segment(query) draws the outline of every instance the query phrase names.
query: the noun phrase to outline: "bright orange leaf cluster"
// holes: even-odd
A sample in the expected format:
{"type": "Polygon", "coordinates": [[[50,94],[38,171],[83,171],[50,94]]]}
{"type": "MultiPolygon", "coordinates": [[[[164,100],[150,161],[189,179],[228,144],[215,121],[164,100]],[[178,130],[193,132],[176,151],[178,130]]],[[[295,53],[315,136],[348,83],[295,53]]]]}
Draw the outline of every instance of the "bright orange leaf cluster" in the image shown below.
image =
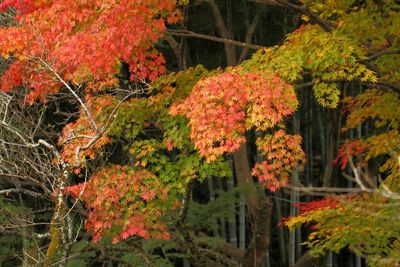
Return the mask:
{"type": "Polygon", "coordinates": [[[152,237],[168,239],[169,235],[164,226],[155,221],[164,213],[162,202],[165,201],[168,195],[168,189],[164,188],[156,176],[146,171],[135,171],[130,168],[117,165],[113,165],[102,169],[92,175],[88,182],[68,187],[66,190],[69,195],[84,201],[86,206],[89,211],[86,223],[86,229],[93,234],[93,241],[97,241],[104,236],[111,236],[114,243],[133,235],[137,235],[147,239],[152,237]]]}
{"type": "Polygon", "coordinates": [[[267,135],[263,138],[259,138],[256,143],[258,148],[262,151],[266,159],[265,161],[256,164],[253,170],[252,174],[258,177],[260,181],[270,190],[273,191],[287,184],[290,172],[296,166],[298,161],[304,161],[304,153],[301,147],[302,138],[298,135],[291,135],[282,130],[275,131],[273,135],[267,135]]]}
{"type": "MultiPolygon", "coordinates": [[[[276,127],[283,127],[283,119],[294,112],[298,104],[296,96],[292,86],[280,79],[272,72],[258,73],[245,72],[239,68],[231,70],[221,74],[201,80],[195,85],[190,96],[182,104],[171,107],[171,114],[180,114],[188,117],[191,130],[190,134],[200,154],[210,161],[215,160],[218,156],[236,151],[245,140],[244,132],[253,128],[262,131],[276,127]]],[[[301,138],[297,136],[290,136],[280,129],[270,140],[259,143],[259,148],[268,155],[268,161],[256,166],[253,172],[271,191],[286,183],[289,171],[295,166],[297,161],[303,158],[303,153],[301,149],[301,138]]]]}
{"type": "Polygon", "coordinates": [[[245,80],[241,74],[235,73],[224,73],[213,77],[207,78],[198,82],[193,89],[190,96],[185,102],[180,105],[173,107],[171,111],[172,114],[183,114],[188,117],[190,121],[191,131],[190,135],[199,151],[201,155],[205,156],[209,160],[213,160],[218,156],[226,152],[232,152],[238,149],[241,143],[245,141],[244,135],[245,127],[246,106],[249,101],[248,87],[245,80]]]}

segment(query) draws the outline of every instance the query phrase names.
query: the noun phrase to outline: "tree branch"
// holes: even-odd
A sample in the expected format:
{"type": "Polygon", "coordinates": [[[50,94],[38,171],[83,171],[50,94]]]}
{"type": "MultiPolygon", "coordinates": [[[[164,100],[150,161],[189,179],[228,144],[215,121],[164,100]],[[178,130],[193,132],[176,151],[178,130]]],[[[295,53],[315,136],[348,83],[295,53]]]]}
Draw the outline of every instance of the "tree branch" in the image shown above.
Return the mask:
{"type": "MultiPolygon", "coordinates": [[[[245,43],[251,43],[251,41],[257,27],[261,17],[261,13],[259,12],[257,12],[257,13],[249,27],[248,27],[245,38],[245,43]]],[[[248,47],[244,47],[239,57],[238,63],[239,61],[239,63],[243,61],[247,55],[249,49],[248,47]]]]}
{"type": "Polygon", "coordinates": [[[299,186],[287,185],[283,188],[286,188],[293,191],[309,193],[315,192],[332,193],[346,193],[361,192],[364,191],[358,188],[348,188],[328,187],[316,187],[310,186],[304,187],[306,186],[299,186]]]}
{"type": "Polygon", "coordinates": [[[208,3],[213,14],[214,18],[216,22],[216,26],[220,35],[224,38],[228,38],[229,37],[228,30],[222,18],[222,16],[214,0],[203,0],[208,3]]]}
{"type": "MultiPolygon", "coordinates": [[[[221,245],[217,247],[217,250],[226,255],[235,259],[240,262],[242,261],[245,255],[245,251],[239,248],[238,248],[230,243],[225,241],[226,242],[221,243],[221,245]]],[[[208,235],[202,232],[200,232],[199,235],[199,237],[209,237],[208,235]]]]}
{"type": "Polygon", "coordinates": [[[378,52],[369,56],[366,60],[370,60],[368,61],[374,60],[378,58],[383,55],[391,55],[400,54],[400,50],[382,50],[378,52]]]}
{"type": "Polygon", "coordinates": [[[287,7],[305,15],[309,17],[311,21],[319,25],[323,30],[327,32],[331,32],[334,25],[333,23],[322,19],[316,14],[309,9],[308,7],[294,4],[284,0],[248,0],[250,1],[262,4],[275,6],[286,7],[287,7]]]}
{"type": "MultiPolygon", "coordinates": [[[[346,80],[348,79],[328,80],[324,80],[318,81],[324,83],[329,83],[348,82],[358,82],[363,85],[370,87],[374,87],[391,89],[398,93],[400,93],[400,86],[398,86],[389,82],[385,81],[372,82],[362,81],[361,79],[355,78],[357,79],[346,80]]],[[[311,86],[317,83],[319,83],[316,81],[310,81],[312,82],[308,82],[295,85],[297,89],[301,89],[302,88],[311,86]]]]}
{"type": "Polygon", "coordinates": [[[179,36],[183,36],[187,37],[203,39],[222,43],[241,47],[246,48],[257,50],[259,49],[268,48],[265,46],[257,45],[238,41],[214,36],[197,33],[190,31],[186,30],[182,30],[166,29],[164,33],[168,35],[179,36]]]}
{"type": "Polygon", "coordinates": [[[7,195],[11,193],[21,193],[32,196],[33,197],[38,198],[42,198],[47,199],[47,197],[40,193],[39,193],[29,190],[21,188],[12,188],[10,189],[6,189],[0,190],[0,195],[7,195]]]}
{"type": "Polygon", "coordinates": [[[42,59],[43,58],[38,57],[38,59],[45,68],[46,68],[53,73],[56,77],[72,94],[80,104],[84,110],[89,119],[90,122],[92,126],[96,132],[100,132],[99,131],[98,127],[91,113],[88,108],[83,102],[82,100],[71,87],[57,72],[54,68],[50,66],[47,62],[42,59]]]}

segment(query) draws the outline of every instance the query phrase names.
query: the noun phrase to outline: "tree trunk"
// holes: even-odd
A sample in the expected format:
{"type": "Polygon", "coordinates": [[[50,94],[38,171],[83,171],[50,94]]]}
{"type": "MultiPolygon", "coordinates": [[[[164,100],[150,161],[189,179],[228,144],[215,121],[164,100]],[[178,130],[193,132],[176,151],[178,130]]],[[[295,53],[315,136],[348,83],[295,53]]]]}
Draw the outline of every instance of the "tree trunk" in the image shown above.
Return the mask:
{"type": "MultiPolygon", "coordinates": [[[[215,191],[214,186],[213,179],[212,177],[208,177],[207,179],[209,194],[209,200],[211,201],[215,201],[215,191]]],[[[218,236],[218,228],[214,229],[213,230],[213,236],[216,237],[218,236]]]]}
{"type": "Polygon", "coordinates": [[[339,122],[336,110],[331,112],[331,117],[330,124],[328,124],[327,133],[328,131],[328,139],[327,137],[328,147],[327,145],[328,150],[326,154],[327,156],[326,166],[325,167],[323,177],[323,185],[324,187],[328,187],[332,186],[333,172],[334,167],[333,165],[333,161],[335,158],[337,151],[336,143],[338,140],[338,134],[339,122]]]}
{"type": "MultiPolygon", "coordinates": [[[[226,222],[224,218],[221,218],[220,221],[220,234],[221,238],[225,240],[227,239],[226,234],[226,222]]],[[[216,188],[219,190],[223,190],[222,185],[221,179],[216,179],[216,188]]]]}
{"type": "Polygon", "coordinates": [[[248,160],[247,144],[242,144],[239,150],[233,153],[235,172],[239,185],[246,188],[246,193],[245,200],[253,222],[252,240],[246,252],[242,263],[244,267],[256,267],[260,266],[269,246],[270,238],[270,225],[272,209],[272,202],[270,198],[266,197],[264,191],[258,191],[253,181],[248,160]]]}
{"type": "MultiPolygon", "coordinates": [[[[280,262],[282,263],[282,267],[287,265],[287,258],[286,243],[285,234],[283,228],[284,227],[278,227],[278,236],[279,244],[280,262]]],[[[281,202],[279,198],[282,197],[280,190],[279,189],[276,193],[277,198],[274,199],[276,213],[277,215],[277,224],[281,221],[282,217],[282,207],[281,202]]]]}
{"type": "Polygon", "coordinates": [[[243,195],[242,195],[240,199],[239,208],[239,248],[245,250],[246,240],[246,234],[245,215],[246,215],[245,210],[245,203],[243,195]]]}
{"type": "MultiPolygon", "coordinates": [[[[297,247],[299,244],[299,239],[298,241],[296,237],[297,235],[297,228],[295,231],[291,231],[290,233],[289,240],[289,266],[294,266],[296,262],[297,251],[297,247]]],[[[292,190],[291,192],[290,199],[290,203],[292,204],[290,207],[290,216],[292,217],[297,216],[298,212],[298,208],[293,205],[294,203],[298,203],[299,201],[299,192],[292,190]]],[[[292,179],[291,183],[297,186],[299,180],[298,175],[298,171],[294,170],[292,174],[292,179]]]]}
{"type": "MultiPolygon", "coordinates": [[[[236,203],[234,202],[232,203],[231,204],[229,208],[230,208],[233,214],[233,217],[229,219],[228,223],[229,235],[229,240],[231,244],[237,247],[238,241],[237,235],[236,218],[236,203]]],[[[233,175],[227,178],[227,190],[228,192],[233,190],[234,186],[234,177],[233,175]]],[[[229,164],[231,168],[232,170],[233,168],[233,163],[231,159],[229,159],[229,164]]]]}

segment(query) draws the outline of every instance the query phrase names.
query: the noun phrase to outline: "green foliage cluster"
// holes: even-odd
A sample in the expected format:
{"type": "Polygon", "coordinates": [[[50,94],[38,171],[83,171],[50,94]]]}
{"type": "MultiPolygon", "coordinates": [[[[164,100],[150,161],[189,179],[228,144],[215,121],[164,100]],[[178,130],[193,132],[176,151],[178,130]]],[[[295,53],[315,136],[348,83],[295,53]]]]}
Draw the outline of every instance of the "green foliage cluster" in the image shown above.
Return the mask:
{"type": "Polygon", "coordinates": [[[288,82],[292,83],[301,82],[306,75],[310,77],[315,96],[318,102],[324,107],[335,108],[339,102],[340,94],[337,83],[343,81],[351,81],[358,78],[362,81],[375,82],[377,78],[374,72],[369,69],[358,61],[357,57],[360,53],[358,43],[340,30],[340,28],[331,32],[326,32],[318,26],[314,25],[301,26],[303,27],[288,35],[286,41],[282,45],[258,51],[252,57],[252,58],[243,64],[245,68],[250,70],[259,69],[263,70],[270,69],[274,70],[279,76],[288,82]]]}
{"type": "Polygon", "coordinates": [[[362,256],[367,259],[369,266],[377,266],[381,267],[390,266],[395,266],[398,264],[400,243],[399,239],[400,231],[398,227],[398,216],[400,200],[390,200],[379,195],[371,195],[366,193],[364,194],[339,198],[339,205],[333,208],[322,208],[304,213],[290,220],[286,225],[291,229],[304,225],[312,225],[313,232],[309,236],[305,244],[311,248],[311,253],[316,256],[323,255],[329,250],[339,253],[343,249],[348,247],[358,255],[362,256]]]}
{"type": "Polygon", "coordinates": [[[149,97],[134,98],[122,104],[117,114],[114,122],[108,134],[114,140],[124,140],[124,150],[128,151],[131,158],[130,163],[156,174],[163,183],[175,185],[179,192],[183,192],[187,183],[194,179],[201,181],[210,176],[225,177],[231,173],[223,158],[211,163],[205,161],[195,150],[189,135],[189,130],[187,119],[181,116],[173,116],[169,114],[169,109],[172,104],[180,101],[188,96],[192,88],[197,81],[214,73],[206,70],[203,66],[199,65],[184,71],[170,74],[162,77],[151,85],[152,91],[149,97]]]}

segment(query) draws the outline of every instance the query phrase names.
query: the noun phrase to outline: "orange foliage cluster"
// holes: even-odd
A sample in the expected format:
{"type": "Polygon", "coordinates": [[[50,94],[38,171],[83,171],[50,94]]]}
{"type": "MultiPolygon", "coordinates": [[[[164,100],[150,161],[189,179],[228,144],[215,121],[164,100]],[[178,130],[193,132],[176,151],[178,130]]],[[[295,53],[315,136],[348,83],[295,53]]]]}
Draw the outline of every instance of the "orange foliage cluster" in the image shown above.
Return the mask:
{"type": "MultiPolygon", "coordinates": [[[[233,70],[201,80],[195,85],[190,96],[181,104],[173,106],[170,111],[173,115],[180,114],[188,117],[191,130],[190,134],[200,154],[210,161],[215,160],[218,156],[236,151],[245,140],[244,132],[253,128],[262,131],[276,127],[282,127],[283,118],[293,113],[298,104],[293,87],[280,79],[272,72],[258,73],[245,72],[240,69],[233,70]]],[[[268,160],[256,166],[253,172],[272,192],[287,182],[288,172],[295,166],[297,161],[303,158],[303,153],[301,149],[301,138],[297,136],[289,136],[281,129],[271,138],[259,143],[259,148],[268,156],[268,160]]]]}
{"type": "Polygon", "coordinates": [[[158,202],[163,202],[168,197],[168,189],[164,188],[156,176],[146,171],[133,171],[131,168],[115,165],[102,169],[93,175],[88,182],[68,187],[67,186],[66,193],[71,196],[84,201],[86,206],[89,211],[86,223],[86,229],[93,234],[93,241],[97,241],[105,236],[111,236],[114,243],[133,235],[137,235],[147,239],[152,237],[159,238],[168,239],[169,235],[164,226],[155,221],[163,214],[162,205],[158,202]]]}
{"type": "Polygon", "coordinates": [[[180,114],[187,116],[190,120],[189,124],[191,128],[191,136],[201,155],[205,156],[208,160],[212,161],[218,156],[226,152],[232,152],[238,149],[241,143],[245,141],[244,135],[245,127],[245,115],[246,106],[249,101],[248,86],[243,76],[237,73],[224,73],[213,77],[207,78],[198,82],[194,87],[191,94],[184,103],[172,107],[171,112],[173,115],[180,114]]]}
{"type": "Polygon", "coordinates": [[[290,172],[296,166],[299,161],[304,161],[304,153],[301,147],[302,138],[298,135],[292,135],[288,134],[283,130],[278,130],[272,135],[268,135],[261,139],[260,137],[257,141],[258,148],[262,151],[266,158],[266,160],[255,165],[253,169],[252,174],[258,178],[269,190],[274,192],[277,189],[287,184],[290,172]]]}

